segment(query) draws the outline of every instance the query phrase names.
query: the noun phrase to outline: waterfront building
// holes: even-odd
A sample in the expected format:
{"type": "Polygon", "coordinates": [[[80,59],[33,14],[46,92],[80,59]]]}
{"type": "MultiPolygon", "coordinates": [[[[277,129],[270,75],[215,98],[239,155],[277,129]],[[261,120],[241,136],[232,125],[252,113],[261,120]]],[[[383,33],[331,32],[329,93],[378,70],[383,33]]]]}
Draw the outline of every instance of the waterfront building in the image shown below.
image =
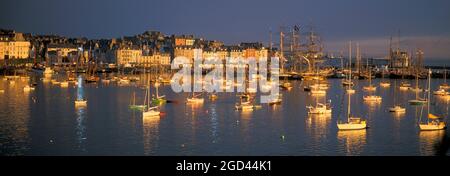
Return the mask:
{"type": "Polygon", "coordinates": [[[138,58],[136,64],[140,66],[147,67],[152,67],[161,66],[166,67],[170,66],[170,56],[169,54],[161,53],[156,53],[148,55],[143,55],[138,58]]]}
{"type": "Polygon", "coordinates": [[[194,59],[194,49],[196,48],[192,47],[184,46],[178,46],[180,47],[175,47],[174,50],[174,56],[173,56],[174,58],[179,57],[185,57],[189,59],[194,59]]]}
{"type": "Polygon", "coordinates": [[[72,62],[76,59],[78,58],[78,47],[72,44],[49,44],[47,47],[47,55],[51,61],[52,63],[56,63],[60,64],[63,63],[72,62]]]}
{"type": "Polygon", "coordinates": [[[258,43],[241,43],[240,46],[242,49],[242,54],[243,58],[256,58],[257,60],[260,58],[267,58],[269,54],[268,53],[268,49],[265,48],[262,43],[256,42],[258,43]]]}
{"type": "Polygon", "coordinates": [[[206,60],[216,58],[220,60],[225,61],[225,60],[228,55],[228,53],[226,49],[222,48],[207,48],[203,50],[202,55],[203,60],[206,60]]]}
{"type": "Polygon", "coordinates": [[[23,33],[17,33],[14,31],[5,30],[1,30],[0,33],[0,60],[7,59],[23,59],[28,58],[30,57],[31,45],[29,41],[25,40],[23,33]]]}
{"type": "Polygon", "coordinates": [[[137,63],[138,59],[142,56],[142,50],[139,48],[135,46],[125,46],[118,48],[116,51],[116,63],[121,66],[129,64],[133,64],[137,63]]]}
{"type": "Polygon", "coordinates": [[[116,50],[116,55],[117,65],[122,66],[128,65],[135,66],[141,66],[145,67],[160,66],[158,65],[165,66],[170,66],[171,61],[170,56],[169,54],[157,52],[149,52],[146,47],[140,48],[136,46],[124,46],[126,47],[121,47],[116,50]]]}

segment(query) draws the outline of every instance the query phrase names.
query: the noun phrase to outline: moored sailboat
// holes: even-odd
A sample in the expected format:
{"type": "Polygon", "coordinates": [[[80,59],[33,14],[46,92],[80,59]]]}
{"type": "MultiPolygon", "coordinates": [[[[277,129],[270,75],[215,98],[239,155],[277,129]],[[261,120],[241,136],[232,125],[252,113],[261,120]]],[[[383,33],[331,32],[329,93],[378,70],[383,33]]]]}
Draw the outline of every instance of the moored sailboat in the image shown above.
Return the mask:
{"type": "Polygon", "coordinates": [[[344,122],[338,121],[337,126],[339,130],[359,130],[366,129],[367,127],[366,120],[361,119],[363,118],[352,116],[351,113],[351,94],[348,94],[348,98],[347,115],[347,122],[344,122]]]}
{"type": "Polygon", "coordinates": [[[428,73],[428,92],[427,111],[427,122],[425,123],[419,123],[419,126],[420,130],[424,131],[437,130],[442,130],[446,128],[446,124],[445,122],[441,120],[441,118],[435,115],[430,113],[430,101],[431,95],[430,97],[431,83],[431,70],[429,70],[428,73]]]}

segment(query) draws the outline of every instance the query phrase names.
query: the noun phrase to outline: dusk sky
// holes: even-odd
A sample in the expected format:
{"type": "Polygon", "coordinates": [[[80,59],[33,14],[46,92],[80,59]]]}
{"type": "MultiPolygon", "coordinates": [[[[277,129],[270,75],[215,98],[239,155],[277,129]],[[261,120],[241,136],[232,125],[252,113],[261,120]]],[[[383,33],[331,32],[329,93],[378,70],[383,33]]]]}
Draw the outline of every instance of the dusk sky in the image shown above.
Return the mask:
{"type": "Polygon", "coordinates": [[[221,40],[228,44],[258,41],[268,43],[270,30],[277,32],[280,25],[292,25],[297,24],[301,26],[312,24],[322,37],[327,51],[346,51],[345,46],[349,40],[360,42],[362,52],[371,57],[383,57],[387,52],[389,37],[394,36],[400,31],[402,48],[410,50],[419,47],[425,51],[425,56],[431,58],[450,58],[450,0],[365,0],[316,0],[312,1],[292,0],[224,0],[220,1],[214,0],[127,0],[42,0],[38,1],[22,0],[2,0],[0,14],[0,28],[13,29],[20,32],[27,32],[35,34],[56,34],[70,37],[109,38],[138,34],[148,30],[157,30],[167,34],[193,34],[198,37],[221,40]]]}

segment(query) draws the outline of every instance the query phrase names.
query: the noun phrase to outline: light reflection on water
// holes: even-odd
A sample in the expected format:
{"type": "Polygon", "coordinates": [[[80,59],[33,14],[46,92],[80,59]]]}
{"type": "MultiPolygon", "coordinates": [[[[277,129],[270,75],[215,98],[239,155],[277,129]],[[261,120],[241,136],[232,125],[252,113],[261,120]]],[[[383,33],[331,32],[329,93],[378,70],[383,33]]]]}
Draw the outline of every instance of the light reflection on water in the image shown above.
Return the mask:
{"type": "Polygon", "coordinates": [[[350,131],[338,131],[337,137],[338,137],[339,144],[343,150],[345,155],[353,156],[355,155],[359,155],[363,154],[363,152],[364,148],[367,143],[367,137],[366,135],[367,131],[365,130],[352,130],[354,131],[348,130],[350,131]]]}
{"type": "MultiPolygon", "coordinates": [[[[410,106],[407,101],[416,97],[414,92],[394,90],[393,80],[389,88],[379,88],[374,94],[383,97],[382,102],[377,104],[366,103],[362,99],[367,92],[362,91],[362,87],[368,84],[368,80],[355,80],[356,94],[351,96],[352,114],[366,118],[370,127],[366,130],[352,131],[338,131],[336,125],[337,120],[344,120],[347,110],[347,97],[339,79],[327,80],[331,85],[326,96],[316,97],[303,90],[303,86],[312,83],[307,81],[292,81],[294,88],[289,91],[281,90],[283,101],[280,105],[272,106],[264,105],[252,111],[236,111],[234,106],[239,100],[235,93],[220,93],[217,100],[211,101],[205,93],[205,104],[186,104],[184,100],[191,95],[186,93],[177,94],[171,91],[170,85],[162,85],[158,91],[172,101],[160,107],[163,114],[160,118],[142,118],[141,112],[130,110],[128,107],[135,92],[137,104],[143,103],[144,91],[140,85],[145,81],[142,75],[140,82],[119,86],[115,83],[83,84],[82,96],[88,100],[87,107],[74,107],[74,101],[78,95],[77,86],[72,84],[67,88],[62,88],[49,82],[39,81],[35,91],[24,92],[22,87],[30,82],[18,80],[13,84],[0,79],[0,88],[6,91],[0,94],[0,143],[2,155],[433,155],[434,147],[446,131],[425,133],[419,132],[417,123],[426,112],[426,106],[410,106]],[[331,100],[333,111],[331,116],[315,115],[308,115],[305,106],[315,104],[317,98],[321,102],[331,100]],[[407,108],[407,112],[403,114],[390,113],[386,110],[394,104],[394,95],[397,103],[407,108]]],[[[444,117],[448,117],[448,101],[441,98],[434,99],[431,111],[444,117]]],[[[442,80],[433,80],[433,86],[435,89],[442,80]]],[[[375,79],[372,84],[378,85],[380,79],[375,79]]],[[[256,94],[256,105],[259,100],[256,94]]]]}

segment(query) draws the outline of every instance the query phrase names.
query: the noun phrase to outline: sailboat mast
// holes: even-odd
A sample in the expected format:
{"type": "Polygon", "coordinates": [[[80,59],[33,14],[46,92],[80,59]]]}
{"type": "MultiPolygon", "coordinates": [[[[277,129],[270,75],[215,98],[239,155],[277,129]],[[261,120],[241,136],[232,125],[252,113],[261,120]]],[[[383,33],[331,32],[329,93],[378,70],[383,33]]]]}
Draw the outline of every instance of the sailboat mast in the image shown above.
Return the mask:
{"type": "MultiPolygon", "coordinates": [[[[159,87],[159,85],[157,86],[157,83],[155,82],[155,89],[156,89],[156,98],[159,98],[159,94],[158,94],[158,87],[159,87]]],[[[159,83],[158,83],[159,84],[159,83]]]]}
{"type": "Polygon", "coordinates": [[[347,117],[347,122],[351,121],[350,120],[351,106],[350,108],[351,104],[351,94],[350,93],[346,93],[348,94],[348,102],[347,117]]]}
{"type": "MultiPolygon", "coordinates": [[[[428,118],[428,116],[430,113],[430,104],[431,98],[430,100],[431,85],[431,71],[429,68],[428,75],[428,92],[427,107],[427,116],[428,118]]],[[[427,117],[427,121],[429,121],[429,118],[428,119],[427,117]]]]}
{"type": "Polygon", "coordinates": [[[269,52],[272,52],[272,47],[273,49],[272,42],[272,30],[269,30],[269,52]]]}
{"type": "Polygon", "coordinates": [[[352,57],[352,43],[350,40],[349,45],[349,73],[350,77],[349,75],[349,80],[351,80],[351,75],[352,71],[351,67],[352,57]]]}
{"type": "Polygon", "coordinates": [[[360,61],[360,51],[359,44],[357,41],[356,45],[357,47],[356,62],[356,72],[359,73],[360,69],[359,71],[360,67],[359,69],[360,61]]]}
{"type": "Polygon", "coordinates": [[[150,85],[150,79],[146,80],[149,82],[147,84],[148,88],[148,97],[147,102],[148,100],[148,106],[150,107],[151,92],[150,90],[151,86],[150,85]]]}
{"type": "Polygon", "coordinates": [[[418,99],[419,90],[418,87],[418,73],[416,73],[416,91],[415,89],[416,93],[416,99],[418,99]]]}
{"type": "Polygon", "coordinates": [[[397,81],[396,79],[394,82],[394,96],[393,94],[394,101],[393,99],[394,103],[394,106],[398,105],[396,103],[396,87],[397,83],[396,85],[397,81]]]}
{"type": "Polygon", "coordinates": [[[281,29],[280,30],[280,50],[281,66],[281,73],[284,73],[284,60],[283,45],[283,41],[284,35],[281,29]]]}
{"type": "Polygon", "coordinates": [[[444,83],[446,83],[447,70],[445,68],[444,73],[444,83]]]}
{"type": "MultiPolygon", "coordinates": [[[[351,71],[352,73],[351,65],[352,49],[351,40],[349,43],[349,69],[350,73],[349,76],[350,74],[349,78],[351,81],[351,71]]],[[[351,98],[350,93],[346,93],[348,94],[348,101],[347,116],[347,122],[351,121],[350,120],[350,109],[351,109],[350,105],[351,101],[350,103],[351,99],[350,101],[351,98]]],[[[348,87],[349,90],[350,88],[351,83],[348,87]]]]}

